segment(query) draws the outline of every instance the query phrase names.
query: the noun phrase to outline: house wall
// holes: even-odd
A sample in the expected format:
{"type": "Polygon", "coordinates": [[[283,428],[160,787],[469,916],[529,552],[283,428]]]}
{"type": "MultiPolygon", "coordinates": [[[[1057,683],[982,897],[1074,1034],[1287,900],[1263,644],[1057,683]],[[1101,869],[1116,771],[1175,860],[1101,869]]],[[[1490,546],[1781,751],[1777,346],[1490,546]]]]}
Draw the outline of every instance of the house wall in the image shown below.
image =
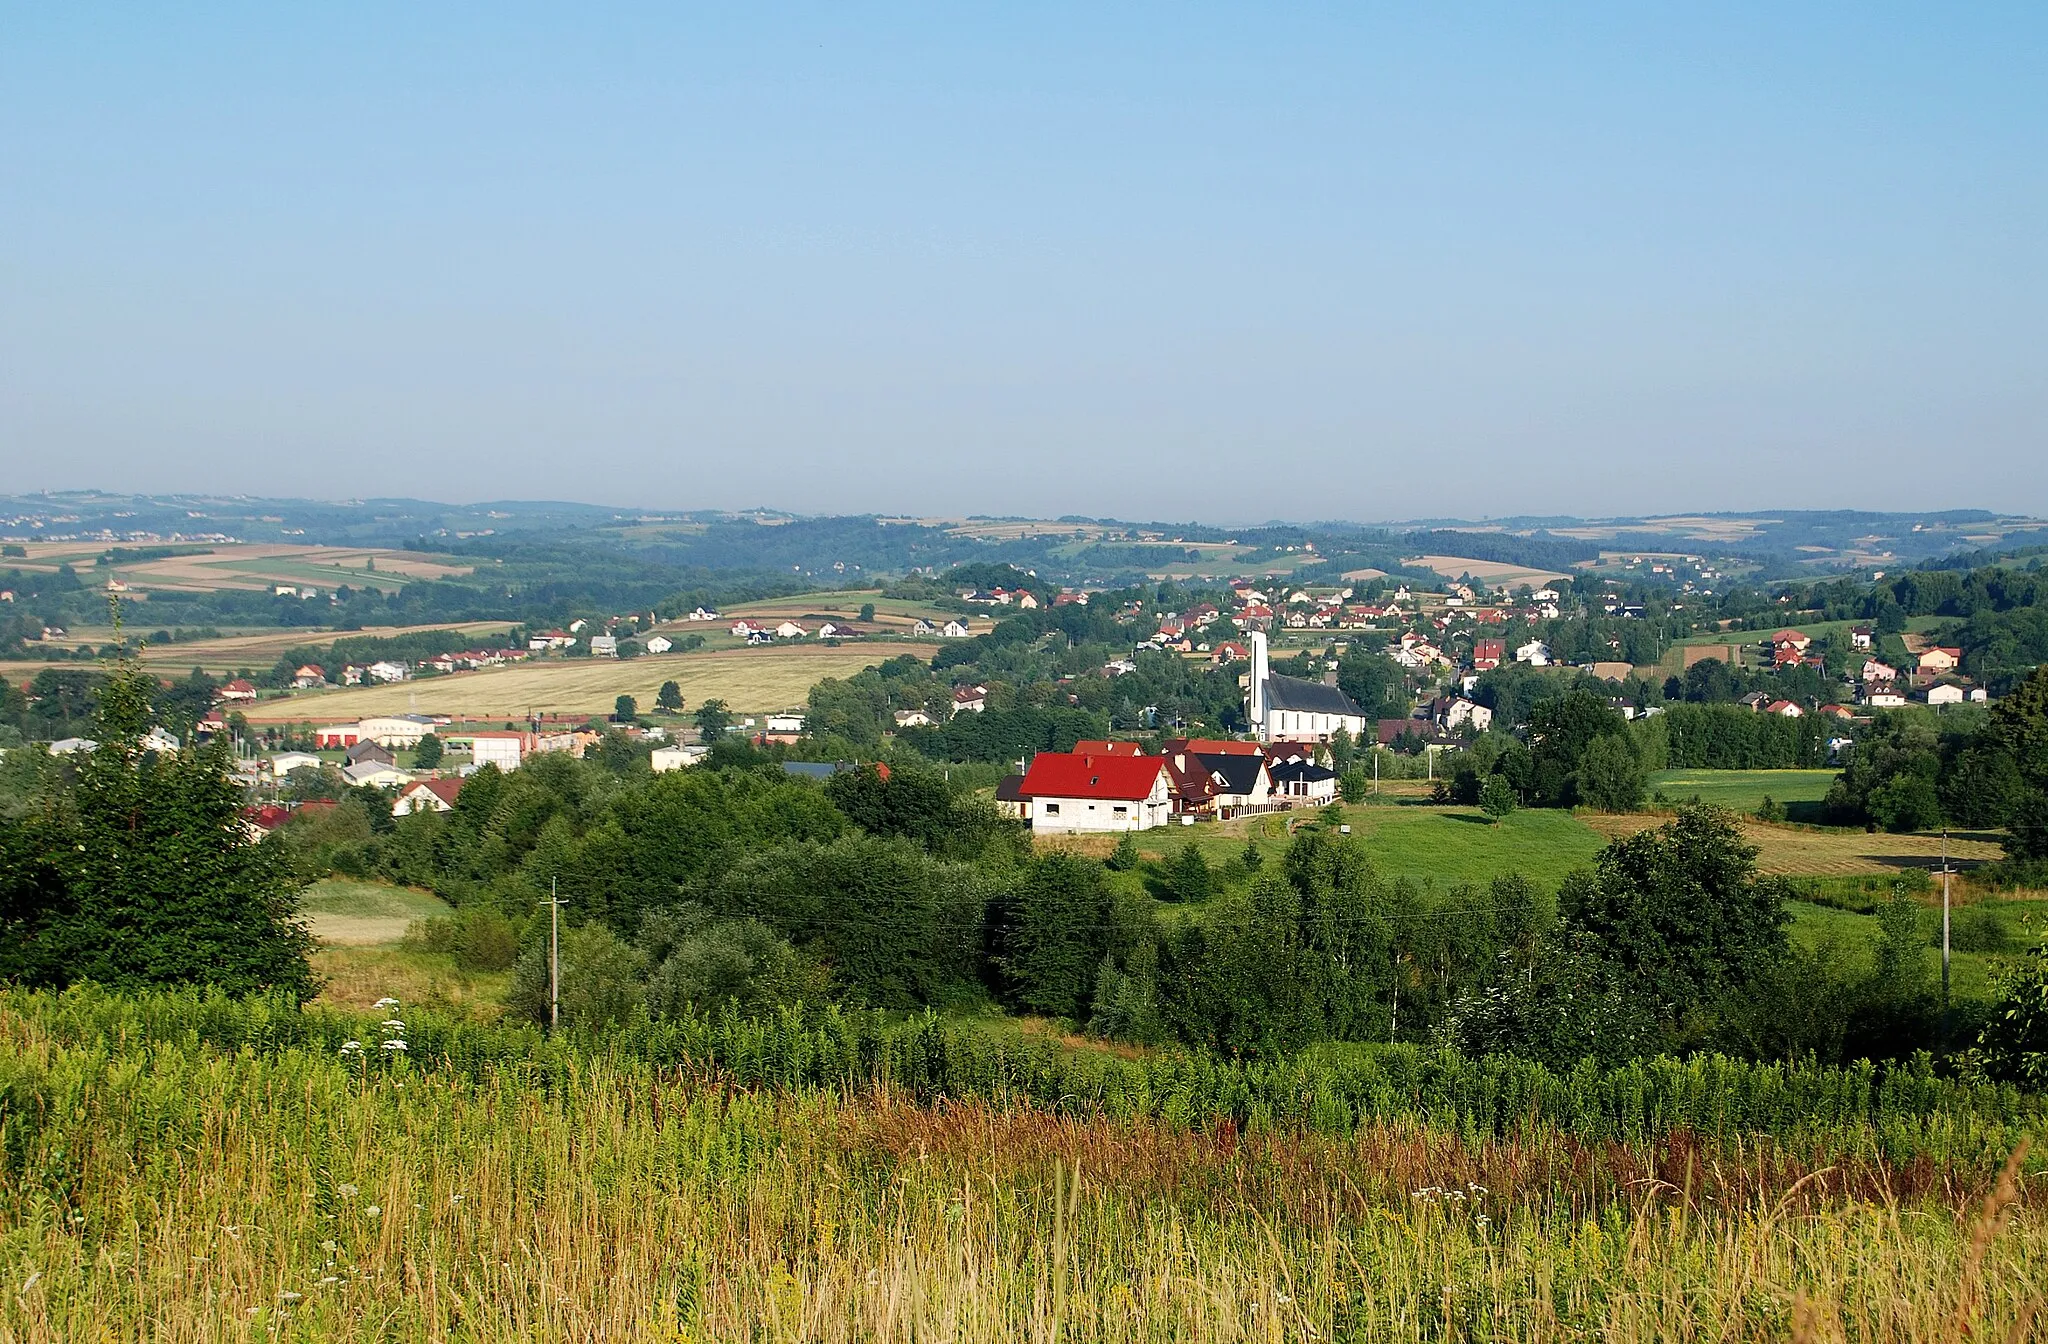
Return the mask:
{"type": "Polygon", "coordinates": [[[514,770],[520,767],[522,756],[522,740],[518,738],[500,738],[478,737],[472,742],[472,760],[478,766],[489,764],[497,766],[501,770],[514,770]]]}
{"type": "Polygon", "coordinates": [[[1031,823],[1035,833],[1109,833],[1144,830],[1168,824],[1171,810],[1167,791],[1162,783],[1147,799],[1140,801],[1039,797],[1031,800],[1031,823]]]}

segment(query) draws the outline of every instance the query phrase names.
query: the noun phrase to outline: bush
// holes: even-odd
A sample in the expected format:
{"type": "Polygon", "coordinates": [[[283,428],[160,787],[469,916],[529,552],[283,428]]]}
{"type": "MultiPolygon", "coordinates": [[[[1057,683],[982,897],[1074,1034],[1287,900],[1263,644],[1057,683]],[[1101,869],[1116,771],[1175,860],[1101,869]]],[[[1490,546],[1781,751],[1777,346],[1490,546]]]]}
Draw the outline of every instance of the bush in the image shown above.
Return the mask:
{"type": "Polygon", "coordinates": [[[417,921],[410,925],[403,943],[408,949],[452,956],[459,968],[474,972],[497,972],[511,969],[519,956],[519,932],[510,919],[498,911],[479,907],[465,909],[450,917],[417,921]]]}
{"type": "Polygon", "coordinates": [[[1497,820],[1504,818],[1516,809],[1517,801],[1512,787],[1504,777],[1495,775],[1489,777],[1480,789],[1478,802],[1481,809],[1485,814],[1497,820]]]}
{"type": "MultiPolygon", "coordinates": [[[[2003,953],[2011,950],[2015,941],[2012,929],[2003,911],[1993,904],[1980,903],[1956,908],[1951,915],[1950,943],[1953,950],[1974,953],[2003,953]]],[[[1939,942],[1939,923],[1934,928],[1933,941],[1939,942]]]]}

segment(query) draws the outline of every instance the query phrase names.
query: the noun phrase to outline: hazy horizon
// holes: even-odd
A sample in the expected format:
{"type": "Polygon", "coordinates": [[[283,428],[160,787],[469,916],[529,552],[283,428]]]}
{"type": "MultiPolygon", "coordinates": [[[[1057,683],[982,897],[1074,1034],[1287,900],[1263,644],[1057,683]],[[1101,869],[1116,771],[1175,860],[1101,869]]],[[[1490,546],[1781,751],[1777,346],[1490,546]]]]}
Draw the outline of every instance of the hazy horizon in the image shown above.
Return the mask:
{"type": "Polygon", "coordinates": [[[0,56],[0,349],[0,487],[441,500],[556,498],[625,508],[1299,521],[1971,508],[2048,515],[2048,262],[2048,11],[2013,5],[1938,12],[1494,8],[1423,14],[1066,6],[998,15],[914,9],[554,11],[516,4],[473,15],[377,7],[325,14],[257,8],[123,16],[51,8],[17,13],[0,56]]]}

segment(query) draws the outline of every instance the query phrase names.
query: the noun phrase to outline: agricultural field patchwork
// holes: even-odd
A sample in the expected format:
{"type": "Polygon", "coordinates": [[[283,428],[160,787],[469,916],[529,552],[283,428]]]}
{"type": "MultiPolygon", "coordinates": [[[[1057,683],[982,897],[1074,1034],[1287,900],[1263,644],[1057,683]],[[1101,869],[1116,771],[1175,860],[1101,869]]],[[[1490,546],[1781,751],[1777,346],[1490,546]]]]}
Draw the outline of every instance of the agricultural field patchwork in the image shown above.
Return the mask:
{"type": "Polygon", "coordinates": [[[343,722],[371,715],[412,712],[445,715],[462,722],[497,723],[522,720],[529,712],[576,715],[612,713],[617,695],[633,694],[643,710],[651,709],[662,682],[675,679],[690,710],[713,697],[744,713],[772,712],[804,705],[810,687],[825,677],[844,677],[901,654],[930,658],[935,645],[892,641],[829,646],[796,644],[644,656],[632,659],[551,659],[390,685],[317,692],[257,703],[247,711],[251,723],[343,722]]]}

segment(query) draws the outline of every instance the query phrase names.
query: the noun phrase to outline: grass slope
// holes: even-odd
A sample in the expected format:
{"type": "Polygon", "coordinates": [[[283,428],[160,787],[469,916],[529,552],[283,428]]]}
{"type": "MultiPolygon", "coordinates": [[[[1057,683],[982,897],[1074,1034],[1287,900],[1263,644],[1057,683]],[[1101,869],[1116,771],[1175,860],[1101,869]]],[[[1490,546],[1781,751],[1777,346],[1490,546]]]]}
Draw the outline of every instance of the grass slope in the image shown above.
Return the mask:
{"type": "Polygon", "coordinates": [[[1824,799],[1838,772],[1832,770],[1668,770],[1651,773],[1650,788],[1677,802],[1699,801],[1746,812],[1755,812],[1766,795],[1780,803],[1818,802],[1824,799]]]}

